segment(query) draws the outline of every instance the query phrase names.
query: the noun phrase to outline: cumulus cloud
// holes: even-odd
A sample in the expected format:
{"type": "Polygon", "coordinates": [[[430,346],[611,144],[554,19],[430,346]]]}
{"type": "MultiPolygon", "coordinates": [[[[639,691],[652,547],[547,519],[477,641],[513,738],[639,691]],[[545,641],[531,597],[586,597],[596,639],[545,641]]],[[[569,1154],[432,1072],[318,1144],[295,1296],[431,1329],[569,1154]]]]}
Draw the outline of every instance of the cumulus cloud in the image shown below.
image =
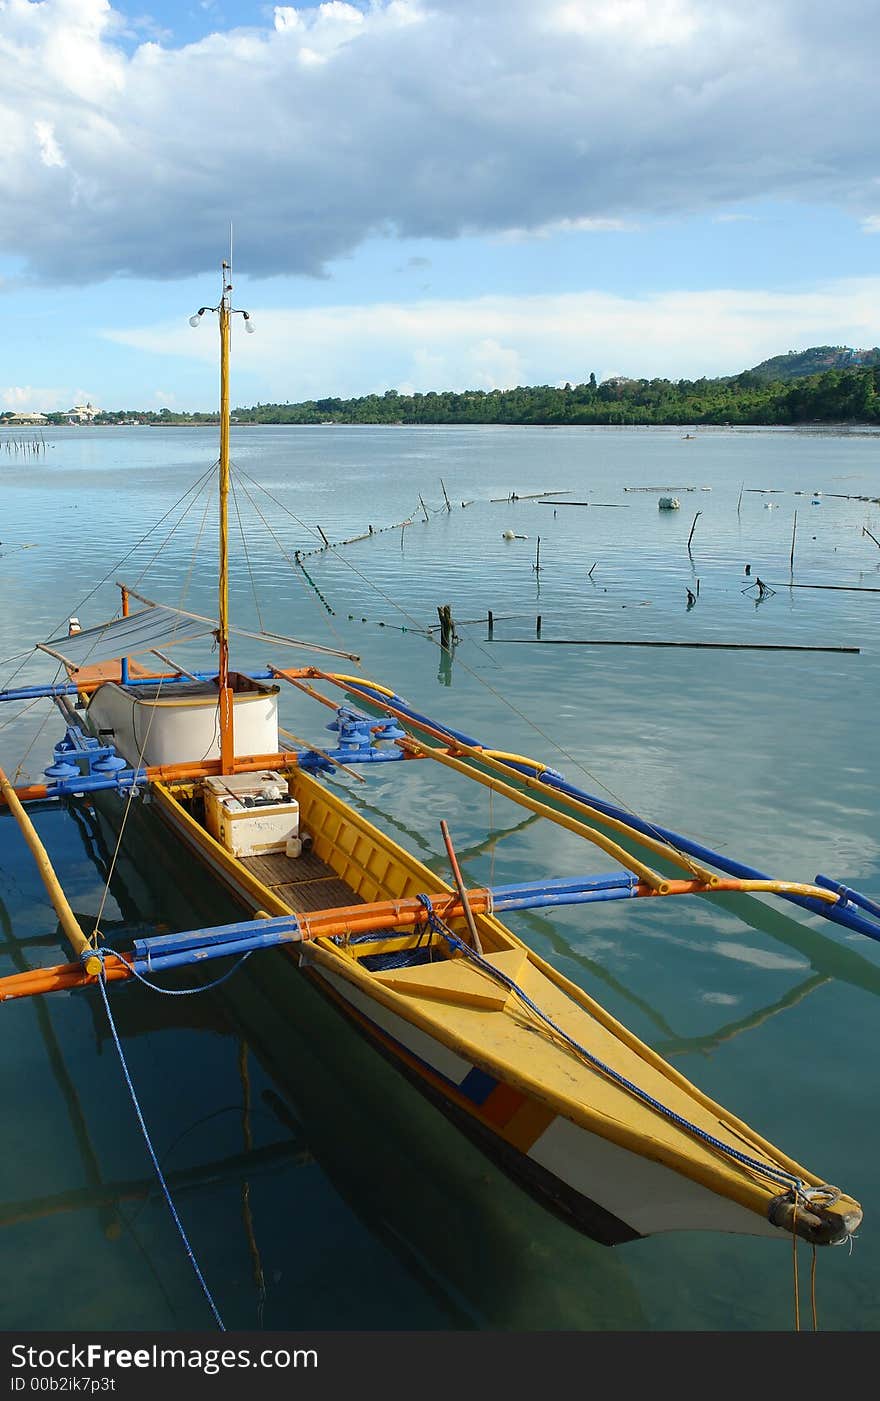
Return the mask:
{"type": "MultiPolygon", "coordinates": [[[[568,295],[502,296],[314,308],[292,312],[251,307],[257,335],[234,337],[233,365],[239,403],[242,382],[259,383],[261,399],[298,400],[330,394],[358,395],[394,387],[411,393],[441,389],[508,388],[518,384],[584,382],[593,370],[600,379],[618,371],[635,377],[687,377],[736,373],[787,346],[838,343],[841,337],[852,346],[873,346],[880,317],[880,278],[843,280],[795,293],[732,290],[684,291],[630,298],[594,292],[568,295]]],[[[144,351],[199,359],[213,368],[217,355],[216,332],[202,326],[197,333],[181,322],[105,332],[109,339],[144,351]]]]}
{"type": "Polygon", "coordinates": [[[154,41],[132,44],[130,27],[106,0],[0,0],[0,120],[5,136],[0,152],[0,251],[25,260],[31,276],[85,282],[114,275],[183,276],[211,268],[231,219],[242,261],[252,275],[316,273],[372,235],[454,238],[464,234],[621,227],[646,216],[727,209],[745,199],[768,197],[837,201],[862,216],[873,209],[878,101],[874,58],[880,37],[880,12],[871,0],[766,0],[481,0],[377,0],[360,7],[337,0],[311,6],[278,5],[261,27],[231,29],[179,47],[154,41]]]}
{"type": "MultiPolygon", "coordinates": [[[[25,386],[0,386],[0,404],[6,410],[23,413],[64,411],[72,405],[74,400],[69,389],[54,387],[38,387],[27,385],[25,386]]],[[[83,399],[76,402],[87,402],[83,399]]]]}

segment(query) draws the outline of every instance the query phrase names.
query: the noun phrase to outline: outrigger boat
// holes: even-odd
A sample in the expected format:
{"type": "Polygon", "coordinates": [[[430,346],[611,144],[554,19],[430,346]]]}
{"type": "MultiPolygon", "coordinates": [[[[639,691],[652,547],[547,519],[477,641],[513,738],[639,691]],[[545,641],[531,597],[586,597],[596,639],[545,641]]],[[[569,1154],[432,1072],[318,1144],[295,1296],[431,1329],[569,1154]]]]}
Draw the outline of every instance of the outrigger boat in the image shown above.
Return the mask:
{"type": "Polygon", "coordinates": [[[832,1245],[850,1240],[863,1218],[857,1201],[801,1165],[707,1096],[506,927],[498,916],[519,909],[733,891],[773,895],[873,938],[880,938],[880,908],[865,897],[820,875],[813,885],[775,880],[587,794],[543,764],[487,746],[418,712],[393,691],[355,675],[309,666],[232,671],[228,599],[229,377],[232,274],[224,262],[222,291],[216,312],[220,329],[219,604],[217,620],[159,604],[123,586],[120,617],[37,645],[67,668],[68,681],[2,692],[2,700],[51,697],[67,725],[43,783],[17,788],[0,772],[2,796],[23,827],[76,958],[69,964],[0,978],[0,1000],[133,978],[150,981],[164,970],[280,948],[362,1034],[529,1192],[595,1240],[610,1245],[677,1230],[722,1231],[832,1245]],[[137,939],[129,949],[112,948],[80,929],[25,810],[32,800],[110,797],[119,823],[138,793],[177,836],[181,852],[196,859],[240,902],[248,916],[237,923],[137,939]],[[614,874],[561,880],[550,875],[512,885],[466,889],[447,824],[441,824],[453,882],[447,883],[336,795],[323,780],[336,769],[421,759],[469,777],[606,851],[621,867],[614,874]],[[335,748],[282,743],[277,698],[288,684],[334,710],[335,748]],[[160,650],[204,635],[217,639],[218,667],[207,672],[150,671],[134,660],[160,650]],[[342,691],[342,705],[325,692],[342,691]]]}

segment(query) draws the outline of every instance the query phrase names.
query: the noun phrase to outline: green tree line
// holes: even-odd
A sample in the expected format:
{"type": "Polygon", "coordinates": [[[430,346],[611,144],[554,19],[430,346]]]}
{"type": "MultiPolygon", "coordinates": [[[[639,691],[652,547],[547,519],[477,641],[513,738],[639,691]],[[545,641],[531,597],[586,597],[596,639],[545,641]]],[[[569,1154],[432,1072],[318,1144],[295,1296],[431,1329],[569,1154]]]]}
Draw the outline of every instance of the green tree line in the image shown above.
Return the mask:
{"type": "Polygon", "coordinates": [[[504,390],[400,394],[393,390],[351,399],[331,398],[237,409],[234,416],[242,423],[497,424],[543,425],[574,424],[680,425],[713,424],[753,425],[836,422],[880,423],[880,367],[824,372],[799,380],[766,382],[750,371],[727,379],[670,380],[664,379],[614,379],[597,384],[593,375],[585,383],[560,387],[547,385],[504,390]]]}
{"type": "MultiPolygon", "coordinates": [[[[503,390],[401,394],[394,390],[348,399],[331,397],[294,403],[262,403],[233,410],[233,421],[250,424],[371,424],[660,425],[780,425],[804,423],[880,423],[880,365],[832,370],[793,380],[768,380],[751,370],[727,378],[687,380],[614,378],[598,383],[594,374],[580,384],[525,386],[503,390]]],[[[172,412],[166,408],[158,412],[131,410],[100,413],[94,423],[202,424],[217,423],[217,414],[172,412]]],[[[66,422],[64,414],[49,414],[49,422],[66,422]]]]}

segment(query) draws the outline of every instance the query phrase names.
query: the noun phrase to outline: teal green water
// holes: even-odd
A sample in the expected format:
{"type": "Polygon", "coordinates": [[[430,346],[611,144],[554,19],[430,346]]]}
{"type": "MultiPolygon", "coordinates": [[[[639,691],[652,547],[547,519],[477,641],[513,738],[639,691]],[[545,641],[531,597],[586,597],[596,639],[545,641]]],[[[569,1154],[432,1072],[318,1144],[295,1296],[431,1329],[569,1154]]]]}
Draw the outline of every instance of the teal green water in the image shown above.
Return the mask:
{"type": "MultiPolygon", "coordinates": [[[[808,880],[823,871],[880,900],[876,717],[880,593],[786,587],[796,510],[794,581],[880,590],[880,505],[851,498],[880,496],[880,439],[873,434],[713,429],[684,442],[681,430],[328,427],[234,429],[233,620],[359,654],[338,666],[384,682],[420,709],[489,744],[550,762],[573,782],[779,877],[808,880]],[[540,645],[550,639],[715,641],[861,648],[857,653],[540,645]],[[451,661],[424,632],[449,602],[460,634],[451,661]],[[373,537],[304,559],[312,587],[292,555],[366,532],[373,537]],[[585,507],[523,499],[537,491],[562,491],[585,507]],[[777,588],[761,602],[749,587],[756,575],[777,588]],[[657,510],[666,487],[680,498],[679,511],[657,510]]],[[[609,1250],[579,1237],[516,1189],[322,1004],[278,956],[261,954],[218,993],[164,999],[139,986],[110,990],[134,1081],[193,1245],[228,1328],[788,1330],[793,1324],[793,1257],[789,1243],[683,1232],[609,1250]]],[[[794,1157],[862,1201],[866,1218],[852,1249],[820,1251],[816,1286],[820,1328],[874,1330],[880,1323],[880,1142],[875,1071],[880,945],[778,904],[694,900],[599,906],[511,918],[515,930],[700,1086],[794,1157]]],[[[5,1142],[0,1161],[0,1326],[7,1328],[201,1328],[211,1320],[164,1204],[157,1195],[100,1003],[91,992],[0,1007],[5,1142]]],[[[63,630],[73,612],[86,627],[117,611],[119,578],[153,598],[215,612],[216,513],[206,493],[173,508],[217,456],[212,430],[74,429],[45,433],[45,451],[26,457],[0,436],[0,683],[50,680],[52,659],[27,660],[29,644],[63,630]]],[[[365,788],[339,777],[347,798],[444,874],[439,818],[446,817],[471,884],[610,869],[609,859],[477,786],[413,764],[375,767],[365,788]]],[[[142,811],[113,873],[104,922],[112,933],[233,917],[142,811]]],[[[55,920],[23,841],[8,817],[0,819],[0,973],[65,960],[55,920]]],[[[79,915],[93,923],[102,901],[113,840],[90,811],[40,811],[34,818],[79,915]]],[[[0,709],[0,763],[38,782],[62,725],[43,702],[0,709]]],[[[281,723],[317,745],[332,743],[327,713],[290,690],[281,723]]],[[[244,667],[311,657],[239,638],[233,660],[244,667]]],[[[809,1251],[800,1248],[801,1315],[809,1327],[809,1251]]],[[[210,664],[196,645],[179,653],[186,666],[210,664]]]]}

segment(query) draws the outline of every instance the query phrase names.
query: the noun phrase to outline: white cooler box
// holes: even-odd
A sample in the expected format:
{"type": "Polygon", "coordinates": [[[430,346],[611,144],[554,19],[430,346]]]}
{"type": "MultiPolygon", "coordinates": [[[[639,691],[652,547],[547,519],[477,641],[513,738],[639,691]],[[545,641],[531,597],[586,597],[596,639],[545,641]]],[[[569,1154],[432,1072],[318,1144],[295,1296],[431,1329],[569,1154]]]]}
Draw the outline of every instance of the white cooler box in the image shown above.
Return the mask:
{"type": "Polygon", "coordinates": [[[283,851],[294,857],[301,853],[299,834],[299,804],[290,797],[284,780],[271,771],[206,778],[204,782],[206,824],[209,832],[233,855],[247,857],[283,851]]]}

